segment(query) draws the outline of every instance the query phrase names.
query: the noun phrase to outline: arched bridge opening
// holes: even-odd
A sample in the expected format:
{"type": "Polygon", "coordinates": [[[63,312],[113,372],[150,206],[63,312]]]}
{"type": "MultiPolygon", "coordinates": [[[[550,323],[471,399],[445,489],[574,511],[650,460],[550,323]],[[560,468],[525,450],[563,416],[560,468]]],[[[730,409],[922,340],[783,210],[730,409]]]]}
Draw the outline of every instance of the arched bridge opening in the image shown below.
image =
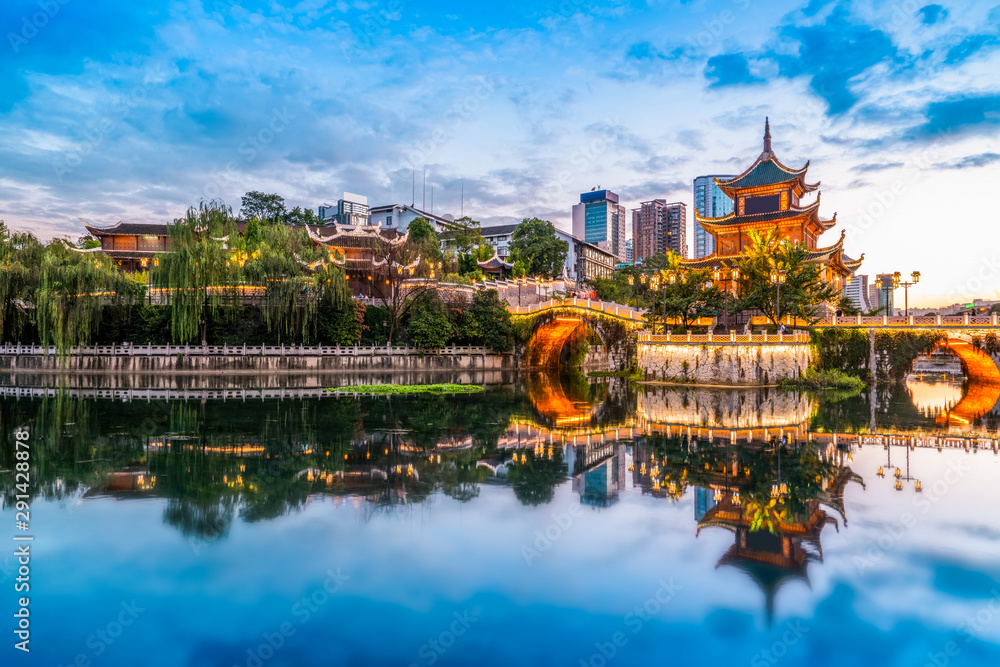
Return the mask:
{"type": "Polygon", "coordinates": [[[967,425],[995,408],[1000,402],[1000,371],[994,358],[984,352],[968,341],[957,338],[946,338],[935,345],[940,349],[945,349],[960,359],[967,379],[965,392],[961,401],[950,410],[938,416],[937,421],[944,424],[959,425],[967,425]]]}
{"type": "Polygon", "coordinates": [[[524,365],[531,368],[544,368],[553,369],[567,366],[577,356],[573,353],[579,350],[590,338],[600,338],[581,316],[556,316],[536,327],[525,349],[524,365]]]}

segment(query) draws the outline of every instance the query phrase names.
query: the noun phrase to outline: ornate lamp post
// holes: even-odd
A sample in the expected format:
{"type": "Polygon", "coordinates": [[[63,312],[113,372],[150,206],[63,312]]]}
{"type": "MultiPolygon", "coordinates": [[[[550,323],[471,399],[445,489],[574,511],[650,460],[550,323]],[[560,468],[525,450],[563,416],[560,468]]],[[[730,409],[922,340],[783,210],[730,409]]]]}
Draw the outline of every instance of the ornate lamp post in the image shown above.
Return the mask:
{"type": "Polygon", "coordinates": [[[722,282],[725,290],[725,329],[729,331],[728,299],[729,291],[729,284],[739,280],[740,272],[738,268],[728,269],[724,267],[721,268],[717,266],[712,271],[713,278],[716,283],[722,282]]]}
{"type": "Polygon", "coordinates": [[[900,273],[896,271],[890,279],[884,277],[877,279],[876,283],[879,289],[885,293],[885,302],[886,314],[890,316],[892,315],[891,309],[889,305],[891,293],[899,286],[899,281],[900,273]]]}
{"type": "MultiPolygon", "coordinates": [[[[654,291],[653,312],[655,319],[656,301],[657,293],[659,292],[660,284],[660,274],[654,274],[650,277],[649,282],[650,288],[654,291]]],[[[664,319],[664,334],[666,334],[666,322],[664,319]]],[[[653,328],[655,332],[655,324],[653,328]]]]}
{"type": "Polygon", "coordinates": [[[776,318],[779,324],[781,320],[780,307],[780,285],[786,280],[787,274],[785,270],[775,269],[771,269],[769,277],[770,283],[776,285],[777,294],[776,292],[776,318]]]}
{"type": "Polygon", "coordinates": [[[907,282],[900,282],[899,278],[900,274],[898,271],[894,275],[894,287],[898,287],[902,286],[904,289],[904,315],[908,317],[908,287],[918,284],[921,275],[919,271],[913,271],[911,274],[911,281],[907,282]]]}

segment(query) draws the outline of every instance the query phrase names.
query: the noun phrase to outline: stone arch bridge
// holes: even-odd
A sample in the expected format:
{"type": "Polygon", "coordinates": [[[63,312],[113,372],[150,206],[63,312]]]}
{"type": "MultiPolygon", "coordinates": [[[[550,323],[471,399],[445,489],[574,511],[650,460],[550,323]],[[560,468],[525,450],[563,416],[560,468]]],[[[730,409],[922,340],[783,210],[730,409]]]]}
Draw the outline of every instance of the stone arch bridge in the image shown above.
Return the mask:
{"type": "Polygon", "coordinates": [[[644,312],[627,306],[594,300],[572,298],[559,301],[551,300],[528,306],[515,306],[510,308],[512,315],[530,322],[530,336],[523,354],[523,366],[532,368],[560,366],[567,346],[578,337],[590,330],[600,339],[611,357],[619,365],[624,364],[634,350],[638,331],[646,326],[644,312]]]}

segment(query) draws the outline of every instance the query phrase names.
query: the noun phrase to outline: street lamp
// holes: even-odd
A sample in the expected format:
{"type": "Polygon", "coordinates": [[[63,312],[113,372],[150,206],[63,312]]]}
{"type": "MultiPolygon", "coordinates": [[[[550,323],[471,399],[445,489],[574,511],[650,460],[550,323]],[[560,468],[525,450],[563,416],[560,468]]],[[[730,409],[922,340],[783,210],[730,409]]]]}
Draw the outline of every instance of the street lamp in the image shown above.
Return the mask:
{"type": "Polygon", "coordinates": [[[740,272],[738,268],[727,269],[716,266],[713,271],[713,278],[717,283],[722,282],[725,290],[725,329],[729,331],[728,308],[728,302],[729,286],[730,282],[734,282],[739,280],[740,272]]]}
{"type": "Polygon", "coordinates": [[[877,279],[876,283],[879,289],[885,293],[885,302],[886,314],[891,316],[892,314],[891,309],[889,305],[890,301],[890,295],[899,285],[900,272],[896,272],[890,277],[884,277],[877,279]]]}
{"type": "Polygon", "coordinates": [[[777,294],[776,303],[776,318],[780,324],[781,317],[780,310],[780,285],[785,282],[788,273],[784,270],[774,268],[776,269],[771,269],[769,278],[771,283],[772,284],[776,285],[777,294]]]}
{"type": "Polygon", "coordinates": [[[921,275],[919,271],[913,271],[911,274],[911,282],[900,282],[899,279],[900,274],[897,271],[894,275],[894,287],[902,286],[904,289],[904,315],[908,317],[908,287],[918,284],[921,275]]]}

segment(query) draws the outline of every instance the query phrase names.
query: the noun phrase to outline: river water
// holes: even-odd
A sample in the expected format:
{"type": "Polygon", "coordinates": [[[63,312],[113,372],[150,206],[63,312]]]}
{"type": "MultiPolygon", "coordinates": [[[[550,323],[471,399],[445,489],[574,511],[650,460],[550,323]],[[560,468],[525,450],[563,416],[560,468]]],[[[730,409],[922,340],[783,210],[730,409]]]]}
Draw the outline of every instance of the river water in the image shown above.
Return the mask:
{"type": "Polygon", "coordinates": [[[14,429],[28,429],[31,457],[30,655],[12,649],[18,563],[11,546],[0,551],[3,664],[246,667],[301,665],[632,665],[641,663],[715,665],[1000,665],[1000,415],[992,389],[969,387],[953,377],[910,379],[908,386],[853,396],[636,386],[620,381],[539,375],[501,378],[475,396],[320,396],[314,386],[257,387],[252,378],[199,389],[182,380],[153,387],[102,388],[100,380],[52,389],[36,378],[0,390],[2,537],[15,545],[14,429]]]}

